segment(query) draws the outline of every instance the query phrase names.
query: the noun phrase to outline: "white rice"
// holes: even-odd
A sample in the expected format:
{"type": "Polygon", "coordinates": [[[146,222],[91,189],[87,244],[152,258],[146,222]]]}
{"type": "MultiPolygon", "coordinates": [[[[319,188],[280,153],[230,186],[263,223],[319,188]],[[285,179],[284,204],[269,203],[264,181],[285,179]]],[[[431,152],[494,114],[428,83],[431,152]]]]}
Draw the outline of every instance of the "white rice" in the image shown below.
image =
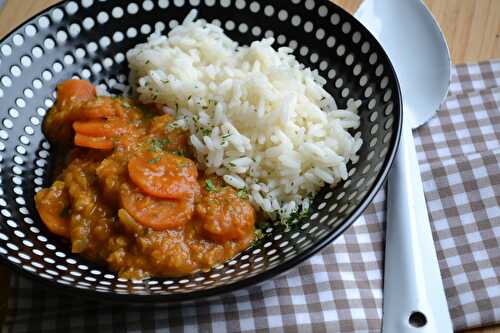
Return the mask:
{"type": "Polygon", "coordinates": [[[296,61],[290,48],[281,47],[276,50],[272,48],[273,38],[255,41],[249,46],[240,46],[224,34],[222,29],[203,20],[195,20],[196,12],[192,11],[182,24],[174,28],[167,36],[151,35],[147,43],[138,45],[127,53],[134,90],[142,102],[166,104],[165,111],[175,115],[177,120],[173,125],[187,129],[191,132],[190,141],[196,151],[198,161],[208,172],[222,176],[225,182],[238,189],[246,189],[252,202],[270,216],[285,219],[302,207],[307,210],[310,198],[326,183],[333,184],[348,177],[347,162],[354,159],[362,143],[361,137],[353,137],[347,130],[359,126],[357,109],[362,102],[350,100],[345,111],[338,109],[332,96],[321,87],[327,82],[316,71],[305,67],[296,61]]]}

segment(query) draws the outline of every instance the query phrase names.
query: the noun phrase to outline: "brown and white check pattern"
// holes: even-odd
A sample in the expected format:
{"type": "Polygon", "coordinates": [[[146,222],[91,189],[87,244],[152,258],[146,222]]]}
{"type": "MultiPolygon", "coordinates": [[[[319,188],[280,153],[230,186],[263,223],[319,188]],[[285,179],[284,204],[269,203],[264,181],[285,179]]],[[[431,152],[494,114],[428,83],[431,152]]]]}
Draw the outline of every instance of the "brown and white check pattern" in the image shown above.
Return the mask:
{"type": "MultiPolygon", "coordinates": [[[[319,254],[286,274],[260,285],[212,300],[162,309],[156,307],[140,308],[108,305],[60,295],[15,274],[11,279],[11,292],[4,332],[28,332],[41,331],[52,332],[85,331],[128,332],[149,331],[205,332],[379,332],[381,327],[384,238],[384,192],[381,191],[364,214],[345,234],[319,254]]],[[[449,97],[436,117],[415,132],[421,172],[439,260],[452,319],[456,330],[500,323],[500,69],[500,60],[476,64],[455,66],[449,97]]]]}

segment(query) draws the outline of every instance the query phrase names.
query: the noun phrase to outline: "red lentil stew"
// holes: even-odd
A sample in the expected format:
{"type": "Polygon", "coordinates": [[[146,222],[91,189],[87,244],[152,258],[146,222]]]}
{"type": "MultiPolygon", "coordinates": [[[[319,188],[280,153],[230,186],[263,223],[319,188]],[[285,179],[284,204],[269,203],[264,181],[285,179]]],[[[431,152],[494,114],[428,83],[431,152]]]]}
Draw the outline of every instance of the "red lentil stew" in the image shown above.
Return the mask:
{"type": "Polygon", "coordinates": [[[189,145],[187,132],[169,125],[174,121],[174,117],[157,112],[155,106],[146,106],[128,98],[116,97],[98,97],[94,86],[85,80],[68,80],[58,85],[58,99],[44,121],[44,133],[57,150],[61,161],[57,166],[55,180],[51,186],[38,192],[35,197],[36,207],[43,222],[51,232],[68,240],[71,244],[71,250],[94,262],[105,265],[125,278],[139,279],[154,276],[170,277],[187,275],[200,270],[206,270],[232,257],[249,246],[254,238],[255,211],[247,199],[216,176],[206,176],[198,168],[189,145]]]}

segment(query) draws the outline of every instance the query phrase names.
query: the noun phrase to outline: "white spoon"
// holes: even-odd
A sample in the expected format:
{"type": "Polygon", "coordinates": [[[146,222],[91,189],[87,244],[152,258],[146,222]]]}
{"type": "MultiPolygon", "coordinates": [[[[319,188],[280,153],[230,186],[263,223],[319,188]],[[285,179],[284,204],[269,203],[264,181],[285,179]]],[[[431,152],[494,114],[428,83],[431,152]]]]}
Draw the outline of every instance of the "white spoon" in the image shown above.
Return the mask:
{"type": "Polygon", "coordinates": [[[445,333],[452,332],[452,325],[448,309],[429,222],[416,151],[411,129],[419,127],[433,116],[447,93],[450,76],[450,57],[447,45],[442,32],[427,8],[420,0],[365,0],[355,15],[374,35],[384,48],[395,68],[402,91],[404,116],[401,143],[388,180],[388,204],[385,257],[383,315],[383,333],[445,333]]]}

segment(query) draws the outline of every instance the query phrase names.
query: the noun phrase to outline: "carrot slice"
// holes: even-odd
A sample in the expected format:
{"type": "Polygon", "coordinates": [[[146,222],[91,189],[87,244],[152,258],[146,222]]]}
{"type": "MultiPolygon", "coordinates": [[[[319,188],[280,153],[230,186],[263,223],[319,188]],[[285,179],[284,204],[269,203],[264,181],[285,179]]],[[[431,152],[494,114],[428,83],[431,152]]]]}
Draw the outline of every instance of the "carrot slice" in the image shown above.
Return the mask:
{"type": "Polygon", "coordinates": [[[86,103],[80,110],[82,118],[87,119],[100,119],[113,117],[117,115],[118,104],[114,103],[112,99],[103,97],[98,100],[94,101],[91,103],[86,103]]]}
{"type": "Polygon", "coordinates": [[[181,227],[191,219],[194,209],[194,199],[180,200],[158,199],[144,194],[136,187],[125,182],[120,189],[120,196],[123,208],[135,219],[137,223],[155,230],[163,230],[181,227]]]}
{"type": "Polygon", "coordinates": [[[194,196],[199,190],[199,185],[196,180],[198,175],[197,169],[195,163],[191,160],[187,158],[167,153],[152,153],[148,152],[140,156],[132,158],[128,164],[128,169],[129,175],[134,184],[136,185],[146,194],[160,198],[177,199],[181,199],[194,196]]]}
{"type": "Polygon", "coordinates": [[[112,140],[105,137],[97,137],[89,136],[77,133],[76,132],[74,139],[74,143],[78,146],[96,149],[107,150],[112,149],[114,145],[112,140]]]}
{"type": "Polygon", "coordinates": [[[109,137],[113,135],[113,128],[108,124],[104,121],[77,121],[73,123],[73,129],[78,133],[85,135],[96,137],[104,136],[105,137],[109,137]]]}
{"type": "Polygon", "coordinates": [[[96,137],[110,137],[121,134],[125,132],[126,126],[126,122],[115,119],[111,121],[98,120],[88,121],[77,121],[73,123],[73,129],[78,133],[85,135],[96,137]]]}
{"type": "Polygon", "coordinates": [[[65,188],[65,183],[61,181],[55,181],[53,185],[49,188],[43,189],[36,194],[35,199],[36,208],[43,222],[52,233],[66,238],[70,238],[70,223],[68,214],[69,200],[68,194],[65,188]]]}
{"type": "Polygon", "coordinates": [[[67,101],[71,99],[87,100],[96,98],[96,90],[94,86],[89,82],[84,80],[80,80],[70,79],[72,80],[67,80],[61,83],[57,86],[57,98],[59,102],[67,101]]]}

